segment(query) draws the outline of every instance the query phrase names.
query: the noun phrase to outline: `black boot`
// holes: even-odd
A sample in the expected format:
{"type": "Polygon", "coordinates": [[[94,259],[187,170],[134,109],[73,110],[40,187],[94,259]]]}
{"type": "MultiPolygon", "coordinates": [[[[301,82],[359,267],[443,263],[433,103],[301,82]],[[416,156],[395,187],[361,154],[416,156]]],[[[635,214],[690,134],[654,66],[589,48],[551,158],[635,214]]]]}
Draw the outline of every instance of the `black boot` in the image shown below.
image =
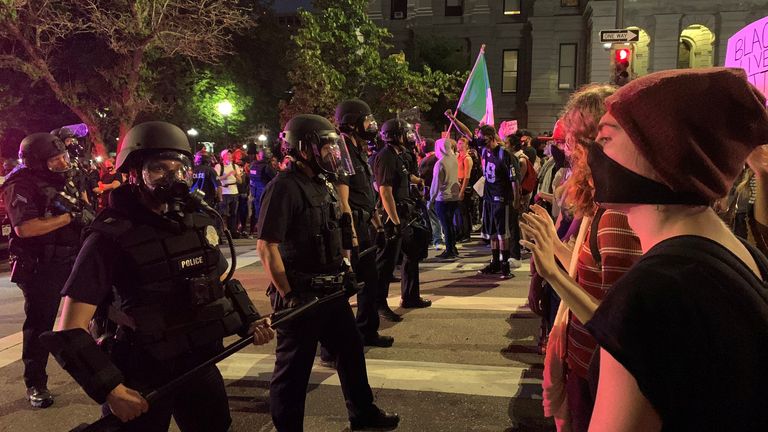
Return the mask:
{"type": "Polygon", "coordinates": [[[353,431],[381,431],[394,430],[398,426],[400,418],[397,413],[388,413],[374,406],[376,411],[371,415],[363,417],[359,417],[350,419],[350,429],[353,431]]]}
{"type": "Polygon", "coordinates": [[[399,322],[403,320],[403,318],[388,307],[390,306],[382,306],[378,308],[378,313],[381,319],[391,322],[399,322]]]}

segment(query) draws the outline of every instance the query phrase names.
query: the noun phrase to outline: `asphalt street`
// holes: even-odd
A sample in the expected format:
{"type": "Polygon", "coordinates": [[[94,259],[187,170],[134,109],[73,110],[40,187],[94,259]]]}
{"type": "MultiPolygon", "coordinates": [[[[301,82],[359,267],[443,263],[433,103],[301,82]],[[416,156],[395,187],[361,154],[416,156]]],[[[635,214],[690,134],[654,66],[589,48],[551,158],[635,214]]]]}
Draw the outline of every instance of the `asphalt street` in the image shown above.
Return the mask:
{"type": "MultiPolygon", "coordinates": [[[[441,261],[431,257],[439,252],[432,250],[428,259],[421,264],[421,288],[423,296],[434,301],[431,309],[399,310],[399,282],[391,285],[389,302],[393,309],[405,315],[400,323],[383,322],[381,332],[396,339],[392,348],[366,348],[366,354],[369,380],[377,403],[383,409],[400,413],[402,420],[398,430],[407,432],[448,431],[493,431],[516,432],[555,430],[552,421],[543,418],[541,404],[542,357],[536,351],[539,322],[526,305],[529,280],[529,266],[526,260],[510,280],[475,274],[487,262],[490,252],[478,239],[462,245],[460,260],[441,261]]],[[[0,276],[0,431],[68,431],[79,424],[96,420],[100,410],[52,359],[49,364],[49,387],[56,398],[54,406],[43,410],[31,408],[25,400],[21,360],[21,326],[24,319],[22,294],[3,272],[0,276]]],[[[266,346],[248,348],[219,364],[226,381],[234,423],[233,431],[273,431],[269,413],[268,385],[274,364],[274,341],[266,346]]],[[[333,370],[320,366],[317,356],[307,395],[305,431],[348,431],[347,416],[337,374],[333,370]]],[[[243,281],[260,312],[270,312],[265,292],[268,282],[255,251],[255,240],[237,240],[237,278],[243,281]]]]}

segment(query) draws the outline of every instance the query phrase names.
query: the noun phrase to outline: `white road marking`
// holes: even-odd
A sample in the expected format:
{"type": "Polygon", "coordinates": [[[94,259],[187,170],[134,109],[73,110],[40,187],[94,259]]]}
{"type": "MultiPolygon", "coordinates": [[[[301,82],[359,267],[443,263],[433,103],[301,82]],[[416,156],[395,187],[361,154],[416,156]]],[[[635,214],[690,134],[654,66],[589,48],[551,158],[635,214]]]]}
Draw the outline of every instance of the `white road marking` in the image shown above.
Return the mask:
{"type": "MultiPolygon", "coordinates": [[[[523,378],[526,368],[409,361],[366,359],[366,363],[369,382],[372,388],[399,390],[461,394],[512,398],[520,395],[522,385],[528,385],[540,388],[542,381],[537,378],[523,378]]],[[[275,355],[238,353],[218,364],[225,379],[232,380],[240,380],[246,378],[252,378],[266,383],[271,379],[275,360],[275,355]]],[[[341,386],[336,371],[314,364],[309,383],[341,386]]],[[[540,399],[538,392],[532,398],[540,399]]]]}

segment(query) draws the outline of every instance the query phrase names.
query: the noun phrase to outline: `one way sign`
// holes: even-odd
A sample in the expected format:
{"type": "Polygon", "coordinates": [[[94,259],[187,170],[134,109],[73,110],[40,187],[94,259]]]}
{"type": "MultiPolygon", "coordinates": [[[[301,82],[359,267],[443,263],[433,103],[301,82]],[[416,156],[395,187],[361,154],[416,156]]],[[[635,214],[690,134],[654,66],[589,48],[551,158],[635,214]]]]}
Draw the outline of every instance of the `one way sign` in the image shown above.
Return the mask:
{"type": "Polygon", "coordinates": [[[639,33],[633,30],[621,29],[614,29],[612,30],[604,30],[600,31],[600,39],[602,43],[619,42],[637,42],[639,39],[639,33]]]}

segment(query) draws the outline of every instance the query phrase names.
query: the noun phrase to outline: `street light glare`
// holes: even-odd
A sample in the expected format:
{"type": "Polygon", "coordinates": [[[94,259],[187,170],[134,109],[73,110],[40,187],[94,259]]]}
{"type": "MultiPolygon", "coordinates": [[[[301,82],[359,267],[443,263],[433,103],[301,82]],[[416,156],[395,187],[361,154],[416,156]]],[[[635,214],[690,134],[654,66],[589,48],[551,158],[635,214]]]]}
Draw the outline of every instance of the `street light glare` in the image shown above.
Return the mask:
{"type": "Polygon", "coordinates": [[[258,141],[263,142],[267,141],[267,139],[266,135],[262,134],[261,134],[257,137],[258,141]]]}
{"type": "Polygon", "coordinates": [[[192,128],[190,128],[187,132],[188,135],[193,137],[198,135],[198,131],[196,129],[192,128]]]}
{"type": "Polygon", "coordinates": [[[217,105],[217,111],[223,116],[229,116],[233,111],[233,107],[232,105],[229,101],[225,100],[220,102],[217,105]]]}

